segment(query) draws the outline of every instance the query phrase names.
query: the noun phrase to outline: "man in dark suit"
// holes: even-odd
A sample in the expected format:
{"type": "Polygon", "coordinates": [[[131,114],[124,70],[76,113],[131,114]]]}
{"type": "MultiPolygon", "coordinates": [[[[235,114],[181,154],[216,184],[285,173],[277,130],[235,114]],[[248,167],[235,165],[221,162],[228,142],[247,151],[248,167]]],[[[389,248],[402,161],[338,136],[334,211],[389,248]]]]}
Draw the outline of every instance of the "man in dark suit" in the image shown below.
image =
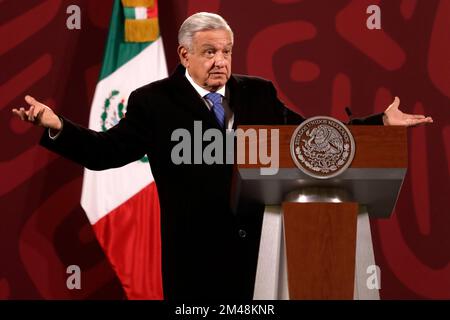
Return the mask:
{"type": "MultiPolygon", "coordinates": [[[[161,209],[162,262],[164,295],[166,299],[206,299],[227,298],[252,299],[263,210],[263,205],[256,203],[242,203],[235,214],[230,208],[231,164],[173,164],[172,151],[177,142],[172,140],[172,133],[180,127],[194,133],[194,121],[201,121],[203,130],[214,128],[224,132],[239,125],[252,125],[299,124],[305,119],[286,108],[278,98],[274,87],[270,81],[254,77],[235,75],[231,73],[233,34],[227,23],[218,15],[207,13],[198,13],[188,18],[180,28],[178,51],[181,63],[170,77],[136,89],[129,97],[127,115],[114,127],[105,132],[96,132],[82,127],[61,116],[54,114],[52,110],[28,95],[25,99],[30,106],[28,110],[21,108],[13,111],[24,120],[49,128],[42,137],[41,145],[92,170],[102,170],[121,166],[139,159],[147,153],[158,190],[161,209]]],[[[398,97],[385,113],[353,121],[366,124],[413,125],[433,121],[422,116],[407,115],[398,110],[399,101],[398,97]]]]}

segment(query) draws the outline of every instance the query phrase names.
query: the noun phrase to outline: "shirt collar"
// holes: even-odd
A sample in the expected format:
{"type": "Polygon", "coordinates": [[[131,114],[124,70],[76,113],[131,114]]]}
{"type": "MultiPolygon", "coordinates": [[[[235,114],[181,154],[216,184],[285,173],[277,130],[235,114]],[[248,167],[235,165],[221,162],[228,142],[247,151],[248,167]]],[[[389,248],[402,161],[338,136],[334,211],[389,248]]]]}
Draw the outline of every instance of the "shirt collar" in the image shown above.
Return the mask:
{"type": "MultiPolygon", "coordinates": [[[[185,75],[186,77],[190,83],[194,88],[196,91],[202,98],[209,93],[211,92],[207,90],[198,85],[191,77],[189,74],[187,69],[186,68],[185,75]]],[[[216,93],[218,93],[223,97],[225,97],[225,86],[223,86],[223,87],[216,91],[216,93]]]]}

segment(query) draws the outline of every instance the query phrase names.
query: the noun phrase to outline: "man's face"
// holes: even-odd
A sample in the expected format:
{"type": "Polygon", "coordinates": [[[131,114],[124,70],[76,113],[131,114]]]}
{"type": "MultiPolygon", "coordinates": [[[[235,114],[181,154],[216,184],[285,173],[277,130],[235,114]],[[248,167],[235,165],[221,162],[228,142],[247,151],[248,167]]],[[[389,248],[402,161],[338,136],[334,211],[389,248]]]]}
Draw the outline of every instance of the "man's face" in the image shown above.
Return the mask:
{"type": "Polygon", "coordinates": [[[209,91],[216,91],[225,85],[231,74],[231,64],[232,44],[231,35],[227,30],[217,29],[197,32],[194,36],[191,51],[181,45],[178,49],[181,62],[185,66],[193,80],[199,85],[209,91]]]}

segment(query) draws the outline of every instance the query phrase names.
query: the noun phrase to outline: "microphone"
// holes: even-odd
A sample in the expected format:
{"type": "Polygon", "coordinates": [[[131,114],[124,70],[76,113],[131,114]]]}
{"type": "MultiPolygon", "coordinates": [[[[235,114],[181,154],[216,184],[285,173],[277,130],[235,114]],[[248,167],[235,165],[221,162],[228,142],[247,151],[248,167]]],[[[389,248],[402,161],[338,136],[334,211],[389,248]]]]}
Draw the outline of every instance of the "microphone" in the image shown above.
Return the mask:
{"type": "Polygon", "coordinates": [[[349,119],[350,124],[351,123],[353,119],[353,115],[348,105],[347,107],[346,105],[345,110],[345,111],[349,119]]]}
{"type": "Polygon", "coordinates": [[[347,105],[345,108],[345,111],[349,118],[353,117],[352,116],[352,113],[349,107],[347,105]]]}

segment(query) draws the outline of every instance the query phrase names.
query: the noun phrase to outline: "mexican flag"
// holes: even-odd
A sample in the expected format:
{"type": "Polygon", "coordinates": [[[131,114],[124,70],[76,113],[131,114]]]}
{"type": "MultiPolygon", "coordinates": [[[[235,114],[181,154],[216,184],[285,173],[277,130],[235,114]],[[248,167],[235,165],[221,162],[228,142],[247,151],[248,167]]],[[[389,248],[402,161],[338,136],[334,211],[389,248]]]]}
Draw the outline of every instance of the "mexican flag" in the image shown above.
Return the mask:
{"type": "MultiPolygon", "coordinates": [[[[162,293],[159,205],[157,191],[147,158],[143,158],[124,167],[102,171],[92,171],[85,168],[82,192],[81,203],[105,253],[122,284],[128,299],[163,299],[162,293]]],[[[114,3],[103,64],[90,111],[89,128],[98,131],[105,131],[119,122],[126,112],[128,96],[134,89],[167,76],[167,70],[162,40],[159,34],[157,0],[115,0],[114,3]]]]}

